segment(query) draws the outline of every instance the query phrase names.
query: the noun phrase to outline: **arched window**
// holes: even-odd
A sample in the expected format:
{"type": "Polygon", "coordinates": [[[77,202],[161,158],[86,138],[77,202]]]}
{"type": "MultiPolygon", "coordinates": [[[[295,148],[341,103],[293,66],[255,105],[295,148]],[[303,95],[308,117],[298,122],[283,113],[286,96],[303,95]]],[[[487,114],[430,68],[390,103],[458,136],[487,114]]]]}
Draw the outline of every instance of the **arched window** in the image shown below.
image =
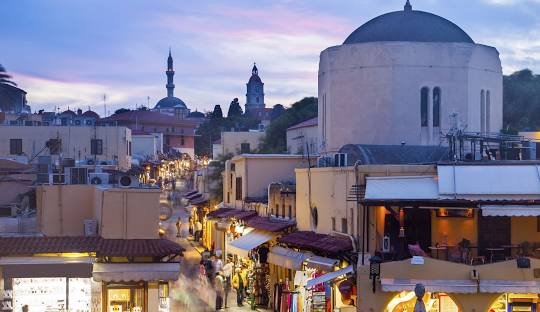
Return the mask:
{"type": "Polygon", "coordinates": [[[486,92],[486,99],[485,118],[486,132],[490,132],[490,92],[488,89],[486,92]]]}
{"type": "Polygon", "coordinates": [[[256,97],[256,103],[259,103],[259,97],[256,97]]]}
{"type": "Polygon", "coordinates": [[[483,90],[481,90],[480,97],[480,130],[483,134],[485,131],[485,107],[486,109],[485,100],[485,91],[483,90]]]}
{"type": "Polygon", "coordinates": [[[427,127],[428,125],[428,102],[429,90],[426,86],[421,89],[421,126],[423,127],[427,127]]]}
{"type": "Polygon", "coordinates": [[[433,127],[440,127],[440,116],[441,96],[441,90],[438,86],[433,89],[433,127]]]}

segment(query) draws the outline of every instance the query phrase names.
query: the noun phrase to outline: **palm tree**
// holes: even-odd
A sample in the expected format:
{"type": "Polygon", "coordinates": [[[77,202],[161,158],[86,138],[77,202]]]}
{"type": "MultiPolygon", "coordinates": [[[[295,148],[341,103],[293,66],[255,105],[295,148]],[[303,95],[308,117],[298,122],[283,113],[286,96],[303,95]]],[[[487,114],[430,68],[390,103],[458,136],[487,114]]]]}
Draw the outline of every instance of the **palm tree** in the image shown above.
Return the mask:
{"type": "Polygon", "coordinates": [[[8,84],[13,86],[17,86],[17,84],[15,82],[11,81],[11,76],[8,74],[7,73],[4,67],[0,64],[0,84],[8,84]]]}

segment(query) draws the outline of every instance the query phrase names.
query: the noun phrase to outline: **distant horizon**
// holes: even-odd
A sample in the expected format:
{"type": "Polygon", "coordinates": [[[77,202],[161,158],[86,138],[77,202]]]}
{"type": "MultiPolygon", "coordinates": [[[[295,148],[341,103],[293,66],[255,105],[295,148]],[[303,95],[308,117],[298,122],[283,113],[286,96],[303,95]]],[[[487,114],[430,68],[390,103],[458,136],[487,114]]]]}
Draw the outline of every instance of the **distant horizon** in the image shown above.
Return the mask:
{"type": "MultiPolygon", "coordinates": [[[[135,0],[110,2],[102,0],[75,2],[64,0],[37,1],[25,0],[4,0],[1,6],[9,12],[0,22],[0,62],[18,86],[28,92],[28,103],[34,111],[59,109],[85,110],[89,107],[103,116],[103,94],[107,94],[107,110],[111,113],[120,108],[132,109],[142,105],[152,108],[166,93],[166,59],[171,46],[175,72],[175,95],[183,100],[191,111],[208,112],[218,103],[225,113],[233,98],[238,98],[243,108],[247,82],[255,61],[264,84],[267,108],[279,103],[286,106],[309,96],[317,97],[317,74],[319,53],[329,47],[341,44],[352,31],[374,17],[392,11],[402,10],[406,0],[388,0],[383,3],[373,0],[358,0],[353,3],[345,0],[327,1],[287,0],[254,2],[246,0],[235,1],[233,5],[224,1],[199,2],[186,5],[180,2],[135,0]]],[[[471,1],[411,0],[412,8],[437,14],[457,24],[477,43],[495,47],[500,53],[505,75],[527,68],[540,73],[540,0],[475,0],[471,1]]]]}

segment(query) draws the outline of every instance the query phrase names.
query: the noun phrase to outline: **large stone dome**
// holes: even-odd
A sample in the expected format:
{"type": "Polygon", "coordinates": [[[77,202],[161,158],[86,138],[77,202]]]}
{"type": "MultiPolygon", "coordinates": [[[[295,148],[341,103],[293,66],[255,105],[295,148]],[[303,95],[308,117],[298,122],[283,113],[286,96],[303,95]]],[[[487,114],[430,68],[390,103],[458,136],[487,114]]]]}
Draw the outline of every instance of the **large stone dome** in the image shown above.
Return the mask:
{"type": "Polygon", "coordinates": [[[185,103],[180,99],[176,97],[166,97],[162,99],[156,104],[155,109],[172,108],[176,108],[187,109],[187,107],[185,103]]]}
{"type": "Polygon", "coordinates": [[[377,17],[365,23],[349,35],[343,44],[351,44],[373,42],[401,41],[410,42],[452,42],[475,43],[460,27],[448,20],[437,15],[426,12],[413,10],[408,1],[403,11],[391,12],[377,17]]]}

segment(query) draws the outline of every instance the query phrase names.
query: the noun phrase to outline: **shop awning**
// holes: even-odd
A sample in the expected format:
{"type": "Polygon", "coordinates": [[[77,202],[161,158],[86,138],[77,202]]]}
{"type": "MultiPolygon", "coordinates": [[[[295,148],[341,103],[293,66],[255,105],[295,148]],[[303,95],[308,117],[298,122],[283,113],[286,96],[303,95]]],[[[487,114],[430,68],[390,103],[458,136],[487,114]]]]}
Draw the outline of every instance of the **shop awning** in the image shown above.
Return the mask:
{"type": "Polygon", "coordinates": [[[353,272],[353,267],[354,266],[350,265],[348,267],[335,271],[328,273],[312,279],[308,280],[306,284],[306,288],[308,289],[312,288],[316,285],[331,281],[343,275],[349,274],[353,272]]]}
{"type": "Polygon", "coordinates": [[[314,255],[312,255],[307,258],[306,263],[308,267],[320,268],[321,269],[325,271],[331,271],[335,268],[333,267],[338,263],[337,259],[328,258],[314,255]]]}
{"type": "Polygon", "coordinates": [[[272,248],[271,247],[268,257],[268,262],[282,267],[294,270],[300,270],[302,267],[302,263],[311,255],[307,253],[300,252],[290,249],[277,246],[272,248]]]}
{"type": "Polygon", "coordinates": [[[480,280],[480,292],[483,293],[531,293],[536,294],[540,293],[540,281],[530,281],[496,280],[480,280]]]}
{"type": "Polygon", "coordinates": [[[536,205],[529,205],[531,206],[525,205],[481,205],[482,212],[482,216],[534,216],[540,216],[540,206],[536,205]]]}
{"type": "Polygon", "coordinates": [[[238,255],[238,256],[247,258],[250,251],[258,246],[263,244],[272,239],[277,235],[275,233],[259,230],[254,230],[250,232],[231,242],[228,247],[228,252],[238,255]]]}
{"type": "Polygon", "coordinates": [[[408,176],[406,177],[368,177],[366,180],[366,188],[365,199],[439,199],[437,178],[433,176],[408,176]]]}
{"type": "Polygon", "coordinates": [[[477,293],[477,285],[475,281],[469,280],[427,280],[405,279],[389,279],[383,278],[381,281],[382,290],[388,292],[413,291],[416,284],[423,284],[427,292],[435,292],[458,293],[477,293]]]}
{"type": "Polygon", "coordinates": [[[119,282],[142,281],[173,281],[178,279],[180,267],[178,263],[94,263],[92,274],[94,281],[99,282],[103,281],[108,282],[119,282]]]}

